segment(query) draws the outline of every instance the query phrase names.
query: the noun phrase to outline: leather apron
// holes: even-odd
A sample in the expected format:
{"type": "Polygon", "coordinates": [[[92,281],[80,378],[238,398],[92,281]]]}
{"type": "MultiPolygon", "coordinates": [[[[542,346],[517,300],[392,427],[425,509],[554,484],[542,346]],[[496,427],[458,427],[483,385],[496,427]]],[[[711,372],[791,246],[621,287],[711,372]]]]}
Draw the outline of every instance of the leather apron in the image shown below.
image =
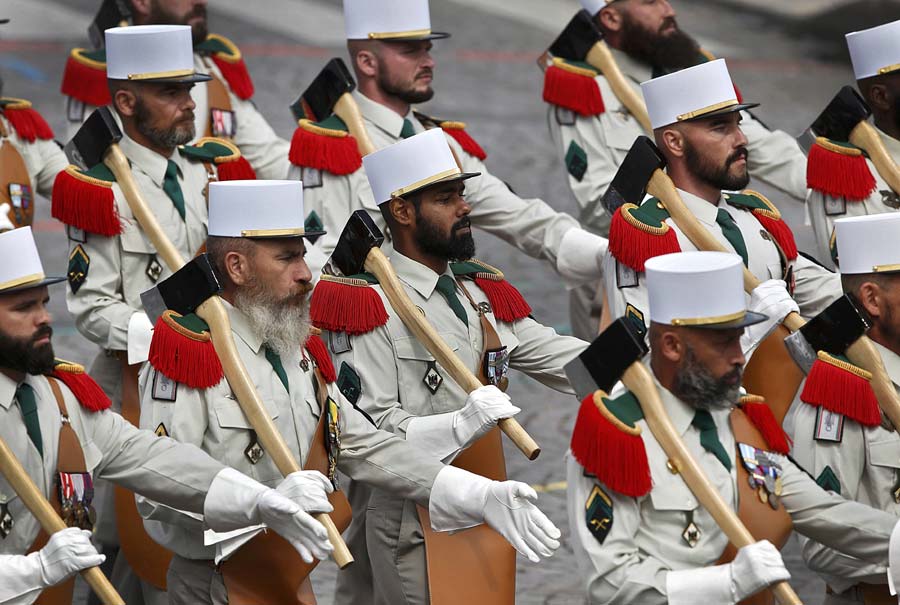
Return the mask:
{"type": "Polygon", "coordinates": [[[783,325],[779,325],[766,339],[762,341],[752,355],[745,369],[742,383],[748,392],[762,396],[770,407],[779,425],[783,425],[784,419],[796,396],[805,376],[791,356],[783,341],[790,333],[783,325]]]}
{"type": "Polygon", "coordinates": [[[10,142],[7,127],[0,118],[0,164],[0,203],[10,203],[10,209],[8,217],[16,229],[33,224],[35,194],[29,173],[22,157],[18,150],[10,142]]]}

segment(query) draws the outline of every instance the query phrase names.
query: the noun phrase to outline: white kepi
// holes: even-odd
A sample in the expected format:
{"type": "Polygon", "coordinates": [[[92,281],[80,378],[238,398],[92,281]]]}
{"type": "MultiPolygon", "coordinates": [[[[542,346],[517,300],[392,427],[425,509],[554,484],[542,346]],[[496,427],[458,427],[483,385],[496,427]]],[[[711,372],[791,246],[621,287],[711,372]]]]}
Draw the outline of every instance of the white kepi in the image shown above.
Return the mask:
{"type": "Polygon", "coordinates": [[[208,232],[210,236],[248,238],[274,238],[297,237],[315,238],[325,234],[320,230],[306,230],[302,182],[294,180],[238,180],[209,183],[209,211],[208,232]]]}
{"type": "Polygon", "coordinates": [[[64,281],[65,277],[46,277],[30,226],[0,233],[0,258],[5,259],[0,265],[0,295],[23,290],[57,283],[64,281]]]}
{"type": "Polygon", "coordinates": [[[882,75],[900,70],[900,20],[872,28],[846,34],[846,39],[856,79],[860,80],[875,76],[882,75]]]}
{"type": "Polygon", "coordinates": [[[403,140],[363,157],[363,164],[376,202],[379,206],[395,197],[402,197],[416,192],[422,189],[442,182],[468,179],[480,175],[480,173],[463,173],[453,154],[442,130],[437,127],[403,140]]]}
{"type": "Polygon", "coordinates": [[[743,282],[743,263],[740,257],[732,253],[696,251],[662,255],[647,261],[645,267],[650,313],[653,322],[666,325],[713,329],[730,329],[748,326],[765,320],[767,316],[747,310],[743,282]]]}
{"type": "Polygon", "coordinates": [[[726,64],[722,58],[653,79],[642,83],[641,88],[653,129],[664,127],[675,123],[712,117],[758,106],[758,103],[741,103],[737,98],[737,94],[726,64]]]}
{"type": "Polygon", "coordinates": [[[204,82],[210,80],[210,76],[195,71],[191,30],[190,26],[174,25],[142,25],[140,26],[117,27],[105,30],[105,41],[108,79],[144,82],[180,82],[185,83],[204,82]]]}
{"type": "Polygon", "coordinates": [[[887,213],[839,219],[835,221],[836,243],[841,274],[862,274],[900,272],[900,213],[887,213]]]}
{"type": "Polygon", "coordinates": [[[433,32],[431,28],[429,0],[343,0],[346,39],[350,40],[426,40],[446,38],[451,34],[441,32],[433,32]]]}

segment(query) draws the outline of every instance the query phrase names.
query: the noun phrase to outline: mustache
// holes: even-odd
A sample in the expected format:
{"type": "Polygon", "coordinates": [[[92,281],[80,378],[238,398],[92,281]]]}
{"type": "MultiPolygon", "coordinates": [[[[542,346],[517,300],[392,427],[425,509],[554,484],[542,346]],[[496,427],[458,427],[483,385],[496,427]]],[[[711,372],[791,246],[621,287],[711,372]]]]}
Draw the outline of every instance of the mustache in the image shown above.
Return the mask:
{"type": "Polygon", "coordinates": [[[429,76],[433,77],[433,69],[429,68],[425,68],[416,74],[416,79],[418,79],[424,76],[429,76]]]}
{"type": "Polygon", "coordinates": [[[743,367],[739,365],[735,365],[735,367],[729,372],[722,376],[721,381],[731,384],[740,384],[742,380],[743,372],[743,367]]]}
{"type": "Polygon", "coordinates": [[[187,16],[188,18],[197,17],[201,17],[206,20],[207,15],[207,11],[206,6],[202,5],[197,5],[187,16]]]}
{"type": "Polygon", "coordinates": [[[749,151],[745,147],[741,147],[730,156],[726,162],[726,166],[729,166],[737,161],[742,159],[747,160],[749,157],[749,151]]]}
{"type": "Polygon", "coordinates": [[[455,231],[471,227],[471,222],[468,216],[461,219],[454,224],[451,231],[455,231]]]}
{"type": "Polygon", "coordinates": [[[676,19],[673,17],[666,17],[663,21],[658,31],[661,33],[670,27],[674,26],[675,30],[679,29],[676,19]]]}
{"type": "Polygon", "coordinates": [[[31,343],[34,343],[41,339],[45,337],[52,337],[53,331],[52,327],[49,325],[44,325],[36,330],[31,339],[31,343]]]}

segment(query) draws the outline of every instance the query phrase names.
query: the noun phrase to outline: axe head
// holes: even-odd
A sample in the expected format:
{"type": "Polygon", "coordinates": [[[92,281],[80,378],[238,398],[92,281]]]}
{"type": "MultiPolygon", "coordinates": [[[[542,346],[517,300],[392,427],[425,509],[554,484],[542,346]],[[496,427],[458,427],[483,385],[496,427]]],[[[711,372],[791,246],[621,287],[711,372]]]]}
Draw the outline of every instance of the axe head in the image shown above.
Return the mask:
{"type": "Polygon", "coordinates": [[[576,358],[567,364],[564,369],[579,401],[599,388],[608,393],[628,367],[642,359],[649,350],[642,333],[631,320],[620,318],[613,322],[576,358]]]}
{"type": "Polygon", "coordinates": [[[328,272],[334,275],[353,275],[363,272],[366,259],[371,249],[380,247],[384,241],[384,236],[366,210],[357,210],[350,217],[343,230],[327,266],[328,272]]]}
{"type": "Polygon", "coordinates": [[[641,204],[646,193],[648,184],[654,172],[658,169],[665,169],[666,161],[655,144],[647,136],[639,136],[631,147],[602,199],[603,205],[611,216],[620,206],[626,203],[641,204]]]}
{"type": "Polygon", "coordinates": [[[171,310],[183,315],[191,313],[203,302],[221,292],[222,288],[215,270],[209,260],[208,255],[204,253],[191,260],[171,276],[151,289],[141,294],[141,299],[147,314],[153,324],[165,310],[171,310]]]}
{"type": "Polygon", "coordinates": [[[321,121],[331,115],[335,104],[342,96],[355,90],[356,84],[351,73],[340,58],[332,58],[316,77],[312,83],[290,107],[296,120],[305,118],[314,121],[321,121]]]}
{"type": "Polygon", "coordinates": [[[102,49],[105,45],[105,30],[111,28],[130,25],[132,16],[131,9],[128,0],[104,0],[97,12],[93,21],[88,28],[88,32],[91,42],[95,49],[102,49]]]}
{"type": "Polygon", "coordinates": [[[807,374],[817,358],[817,352],[821,350],[836,355],[842,355],[849,346],[865,334],[871,325],[871,318],[861,306],[857,304],[851,294],[845,294],[811,320],[799,330],[785,339],[785,344],[790,354],[801,369],[807,374]]]}
{"type": "Polygon", "coordinates": [[[592,47],[603,39],[603,35],[588,12],[582,9],[572,18],[563,31],[548,49],[550,54],[556,57],[572,61],[584,61],[592,47]]]}
{"type": "Polygon", "coordinates": [[[840,141],[848,141],[852,130],[861,122],[867,120],[871,114],[871,110],[858,92],[852,86],[844,86],[837,94],[825,109],[812,124],[811,130],[818,136],[840,141]]]}
{"type": "Polygon", "coordinates": [[[102,162],[105,152],[122,138],[122,133],[109,108],[105,106],[96,109],[88,118],[77,132],[69,144],[70,152],[76,154],[81,161],[80,165],[91,167],[102,162]]]}

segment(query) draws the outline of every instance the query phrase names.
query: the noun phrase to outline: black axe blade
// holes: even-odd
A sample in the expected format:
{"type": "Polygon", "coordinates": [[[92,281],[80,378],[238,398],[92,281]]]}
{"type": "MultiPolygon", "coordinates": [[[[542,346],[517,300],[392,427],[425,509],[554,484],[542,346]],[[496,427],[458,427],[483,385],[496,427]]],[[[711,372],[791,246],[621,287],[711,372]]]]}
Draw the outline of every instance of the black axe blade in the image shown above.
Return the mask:
{"type": "Polygon", "coordinates": [[[871,110],[864,100],[852,86],[844,86],[837,94],[825,109],[813,123],[810,129],[818,136],[839,141],[849,141],[851,131],[861,122],[867,120],[871,114],[871,110]]]}
{"type": "Polygon", "coordinates": [[[555,57],[572,61],[584,61],[592,47],[603,39],[603,35],[588,12],[582,9],[572,18],[563,31],[547,50],[555,57]]]}
{"type": "Polygon", "coordinates": [[[206,253],[194,258],[172,275],[141,295],[141,299],[147,315],[154,324],[160,315],[168,309],[183,315],[192,313],[206,300],[219,294],[222,288],[219,278],[206,253]]]}
{"type": "Polygon", "coordinates": [[[99,49],[104,48],[105,44],[105,30],[116,27],[129,25],[131,22],[132,14],[131,9],[127,0],[104,0],[97,12],[93,21],[88,28],[89,37],[94,48],[99,49]]]}
{"type": "Polygon", "coordinates": [[[379,248],[384,241],[384,236],[366,210],[357,210],[351,215],[342,232],[338,242],[329,260],[328,269],[333,273],[346,276],[360,273],[364,271],[364,265],[369,252],[373,248],[379,248]]]}
{"type": "Polygon", "coordinates": [[[67,146],[77,153],[85,167],[90,168],[102,162],[104,155],[111,145],[117,143],[122,137],[122,133],[109,108],[105,106],[96,109],[88,118],[80,128],[67,146]]]}
{"type": "Polygon", "coordinates": [[[862,306],[858,305],[851,294],[844,294],[796,332],[785,339],[785,344],[798,366],[808,373],[816,359],[818,351],[824,351],[831,354],[842,355],[850,345],[864,335],[871,325],[871,318],[862,306]]]}
{"type": "Polygon", "coordinates": [[[609,187],[602,197],[602,204],[611,216],[621,206],[626,203],[640,205],[646,193],[648,184],[655,170],[665,168],[666,161],[655,144],[647,136],[640,136],[635,141],[619,168],[609,187]]]}
{"type": "Polygon", "coordinates": [[[339,58],[332,58],[316,77],[310,85],[290,107],[295,119],[299,120],[304,118],[314,121],[321,121],[331,115],[335,104],[342,95],[352,92],[356,87],[355,80],[343,61],[339,58]]]}
{"type": "Polygon", "coordinates": [[[613,322],[576,358],[567,364],[564,369],[579,401],[599,388],[608,394],[615,384],[632,364],[641,360],[649,350],[642,331],[638,329],[634,322],[625,318],[619,318],[613,322]]]}

